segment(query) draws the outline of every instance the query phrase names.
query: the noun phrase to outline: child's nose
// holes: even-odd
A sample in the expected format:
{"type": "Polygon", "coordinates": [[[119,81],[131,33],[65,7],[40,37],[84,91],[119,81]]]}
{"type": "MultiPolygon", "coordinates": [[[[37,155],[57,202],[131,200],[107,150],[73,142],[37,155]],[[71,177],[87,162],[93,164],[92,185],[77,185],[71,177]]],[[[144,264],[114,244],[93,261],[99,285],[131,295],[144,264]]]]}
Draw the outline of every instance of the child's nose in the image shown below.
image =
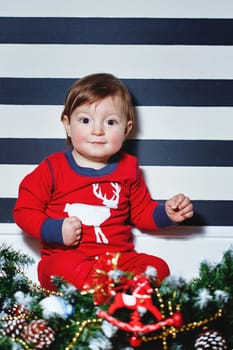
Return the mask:
{"type": "Polygon", "coordinates": [[[94,122],[96,123],[93,123],[92,133],[96,135],[102,135],[104,132],[104,128],[102,124],[103,123],[98,122],[94,122]]]}

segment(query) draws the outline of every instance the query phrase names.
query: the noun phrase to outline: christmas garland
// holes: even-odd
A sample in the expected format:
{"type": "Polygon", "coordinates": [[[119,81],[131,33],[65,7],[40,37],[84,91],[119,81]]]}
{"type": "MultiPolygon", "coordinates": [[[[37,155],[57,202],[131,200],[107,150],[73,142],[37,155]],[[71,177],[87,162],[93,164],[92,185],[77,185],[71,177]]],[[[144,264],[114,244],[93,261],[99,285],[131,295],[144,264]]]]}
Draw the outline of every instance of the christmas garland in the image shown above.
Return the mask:
{"type": "Polygon", "coordinates": [[[80,292],[57,276],[53,278],[58,292],[53,292],[43,289],[28,279],[24,272],[26,266],[35,263],[30,257],[3,244],[0,248],[0,349],[8,350],[35,350],[39,349],[60,350],[101,350],[114,349],[118,350],[143,349],[183,350],[187,349],[232,349],[233,345],[233,282],[233,248],[225,252],[221,262],[217,264],[211,264],[206,261],[201,263],[198,277],[188,282],[181,277],[169,276],[159,287],[156,283],[156,271],[150,267],[142,274],[136,276],[131,273],[121,272],[117,267],[118,254],[107,254],[103,259],[97,259],[96,271],[93,285],[80,292]]]}

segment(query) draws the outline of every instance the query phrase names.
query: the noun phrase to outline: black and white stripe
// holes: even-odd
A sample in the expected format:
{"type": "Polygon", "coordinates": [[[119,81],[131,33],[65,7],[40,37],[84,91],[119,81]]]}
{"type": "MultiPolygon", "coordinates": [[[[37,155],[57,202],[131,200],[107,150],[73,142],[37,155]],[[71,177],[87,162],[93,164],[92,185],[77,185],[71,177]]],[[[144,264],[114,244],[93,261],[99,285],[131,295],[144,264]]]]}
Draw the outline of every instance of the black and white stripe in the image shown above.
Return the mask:
{"type": "Polygon", "coordinates": [[[13,223],[11,211],[16,197],[18,184],[24,175],[43,159],[47,154],[65,148],[64,135],[59,119],[66,91],[75,79],[93,72],[110,72],[122,79],[132,93],[138,114],[138,134],[127,142],[126,148],[138,156],[153,196],[162,201],[178,191],[187,193],[193,199],[196,216],[184,225],[210,227],[219,225],[219,231],[233,227],[233,117],[233,20],[230,15],[233,11],[231,2],[225,2],[217,10],[210,1],[190,5],[188,10],[183,0],[165,7],[160,0],[139,5],[135,0],[131,6],[113,7],[98,5],[98,9],[90,13],[90,2],[78,6],[71,0],[69,10],[63,1],[53,10],[44,2],[44,6],[33,9],[25,1],[15,7],[5,4],[0,21],[0,115],[1,120],[0,141],[0,171],[2,175],[0,187],[0,224],[13,223]],[[211,15],[207,3],[213,8],[211,15]]]}

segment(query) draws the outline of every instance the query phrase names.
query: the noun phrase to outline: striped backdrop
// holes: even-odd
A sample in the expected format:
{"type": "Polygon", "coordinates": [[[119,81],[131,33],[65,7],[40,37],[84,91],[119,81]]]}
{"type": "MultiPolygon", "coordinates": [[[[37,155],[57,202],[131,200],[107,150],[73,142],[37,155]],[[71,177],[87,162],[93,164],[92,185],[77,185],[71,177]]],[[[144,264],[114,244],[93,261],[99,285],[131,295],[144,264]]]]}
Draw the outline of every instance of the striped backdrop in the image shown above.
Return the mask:
{"type": "Polygon", "coordinates": [[[183,234],[192,227],[194,232],[205,230],[206,234],[214,232],[216,238],[228,237],[230,242],[233,236],[233,1],[197,0],[193,2],[156,0],[111,2],[106,0],[98,2],[88,0],[83,2],[75,0],[45,1],[8,0],[0,6],[0,133],[0,232],[13,224],[12,211],[20,180],[39,163],[47,154],[65,148],[64,133],[60,120],[60,115],[67,90],[75,80],[87,74],[98,72],[110,72],[121,78],[133,95],[138,119],[138,131],[125,145],[128,151],[138,156],[152,195],[161,202],[177,192],[184,192],[193,199],[195,215],[192,220],[185,222],[183,234]]]}

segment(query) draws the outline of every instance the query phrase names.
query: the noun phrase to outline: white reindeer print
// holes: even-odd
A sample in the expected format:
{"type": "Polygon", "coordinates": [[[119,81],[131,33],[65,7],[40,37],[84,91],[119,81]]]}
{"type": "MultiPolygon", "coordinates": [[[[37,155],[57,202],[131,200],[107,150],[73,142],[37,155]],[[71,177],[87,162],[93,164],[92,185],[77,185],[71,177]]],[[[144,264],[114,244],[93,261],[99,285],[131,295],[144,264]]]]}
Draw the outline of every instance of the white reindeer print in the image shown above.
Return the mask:
{"type": "Polygon", "coordinates": [[[93,194],[98,198],[102,200],[103,206],[99,205],[92,205],[81,203],[66,204],[64,211],[68,213],[69,216],[77,216],[81,221],[84,225],[94,226],[94,231],[96,235],[96,242],[101,243],[108,244],[109,241],[103,232],[100,226],[103,222],[107,220],[111,215],[110,208],[117,209],[119,201],[119,196],[121,188],[119,184],[110,182],[113,189],[113,195],[109,200],[105,194],[103,195],[100,187],[98,183],[92,185],[93,189],[93,194]]]}

